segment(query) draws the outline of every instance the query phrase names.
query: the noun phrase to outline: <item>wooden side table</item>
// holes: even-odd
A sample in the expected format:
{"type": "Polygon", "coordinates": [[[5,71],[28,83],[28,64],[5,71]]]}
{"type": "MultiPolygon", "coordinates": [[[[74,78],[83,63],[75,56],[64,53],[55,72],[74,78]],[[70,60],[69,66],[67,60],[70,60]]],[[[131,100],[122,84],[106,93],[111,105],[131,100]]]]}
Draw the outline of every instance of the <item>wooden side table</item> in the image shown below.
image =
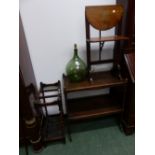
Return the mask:
{"type": "Polygon", "coordinates": [[[123,114],[124,108],[126,90],[126,86],[129,80],[125,79],[119,79],[118,77],[114,77],[111,73],[112,72],[101,72],[97,73],[93,73],[91,76],[93,77],[93,81],[91,83],[88,78],[83,81],[78,83],[71,83],[68,78],[67,76],[63,75],[64,93],[65,100],[67,111],[67,117],[69,138],[71,141],[70,127],[70,123],[74,121],[93,118],[109,115],[116,114],[123,114]],[[69,93],[76,92],[81,92],[87,90],[97,90],[102,89],[105,88],[110,88],[110,94],[87,97],[77,98],[71,99],[68,97],[69,93]]]}

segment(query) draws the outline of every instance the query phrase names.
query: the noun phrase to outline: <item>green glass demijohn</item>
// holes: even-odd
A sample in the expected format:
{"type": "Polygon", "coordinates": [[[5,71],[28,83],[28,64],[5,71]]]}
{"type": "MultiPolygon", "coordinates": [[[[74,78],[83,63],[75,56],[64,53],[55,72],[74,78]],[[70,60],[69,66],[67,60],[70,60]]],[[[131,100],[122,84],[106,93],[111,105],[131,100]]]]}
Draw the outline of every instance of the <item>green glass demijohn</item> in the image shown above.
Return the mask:
{"type": "Polygon", "coordinates": [[[73,57],[67,64],[66,68],[66,72],[68,77],[71,82],[77,82],[81,81],[85,78],[87,73],[87,69],[86,65],[82,59],[78,56],[78,51],[77,46],[78,45],[74,44],[74,53],[73,57]]]}

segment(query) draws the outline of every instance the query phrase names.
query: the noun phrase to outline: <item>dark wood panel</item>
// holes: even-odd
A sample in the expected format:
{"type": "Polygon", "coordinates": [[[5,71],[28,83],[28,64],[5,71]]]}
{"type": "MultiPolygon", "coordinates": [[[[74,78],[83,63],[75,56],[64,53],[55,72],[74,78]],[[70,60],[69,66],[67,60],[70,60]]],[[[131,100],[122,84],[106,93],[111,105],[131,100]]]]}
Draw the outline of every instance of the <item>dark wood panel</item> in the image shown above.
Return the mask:
{"type": "Polygon", "coordinates": [[[123,108],[116,98],[116,97],[109,95],[103,95],[101,96],[96,96],[83,98],[75,99],[68,100],[69,115],[68,116],[70,120],[73,120],[84,119],[98,117],[102,116],[109,115],[122,112],[123,110],[123,108]]]}
{"type": "Polygon", "coordinates": [[[91,61],[90,64],[93,65],[101,64],[108,63],[113,63],[115,61],[112,59],[106,59],[108,60],[103,60],[95,61],[91,61]]]}
{"type": "Polygon", "coordinates": [[[25,86],[29,86],[32,83],[35,87],[36,89],[37,87],[36,80],[32,64],[30,55],[28,47],[26,38],[23,25],[21,17],[19,15],[19,63],[20,67],[23,77],[25,86]]]}
{"type": "Polygon", "coordinates": [[[124,56],[125,60],[129,74],[130,74],[130,77],[133,83],[135,82],[135,53],[134,52],[130,52],[132,53],[124,54],[124,56]]]}
{"type": "Polygon", "coordinates": [[[117,27],[116,32],[129,37],[130,39],[130,41],[128,45],[126,45],[124,41],[121,46],[122,48],[126,48],[131,47],[129,48],[135,49],[135,0],[117,0],[116,3],[119,4],[123,5],[125,11],[124,12],[123,21],[122,19],[122,24],[117,27]]]}
{"type": "Polygon", "coordinates": [[[124,110],[124,119],[123,117],[124,121],[123,122],[124,130],[126,134],[132,134],[134,132],[135,124],[135,53],[133,50],[132,52],[125,54],[124,55],[124,61],[125,65],[123,66],[126,68],[125,71],[129,80],[129,82],[127,88],[126,102],[124,110]]]}
{"type": "Polygon", "coordinates": [[[19,138],[20,140],[24,138],[24,139],[29,141],[32,145],[34,150],[37,151],[41,150],[42,148],[41,139],[39,133],[39,123],[37,119],[34,115],[31,102],[32,104],[32,97],[30,101],[30,95],[38,96],[37,95],[37,89],[36,85],[36,81],[32,65],[28,47],[27,44],[26,38],[23,25],[22,22],[21,16],[19,16],[19,64],[20,68],[19,75],[19,121],[19,129],[22,129],[23,131],[19,138]],[[30,92],[28,92],[27,88],[32,85],[34,86],[34,90],[36,91],[33,95],[33,90],[30,90],[30,92]]]}

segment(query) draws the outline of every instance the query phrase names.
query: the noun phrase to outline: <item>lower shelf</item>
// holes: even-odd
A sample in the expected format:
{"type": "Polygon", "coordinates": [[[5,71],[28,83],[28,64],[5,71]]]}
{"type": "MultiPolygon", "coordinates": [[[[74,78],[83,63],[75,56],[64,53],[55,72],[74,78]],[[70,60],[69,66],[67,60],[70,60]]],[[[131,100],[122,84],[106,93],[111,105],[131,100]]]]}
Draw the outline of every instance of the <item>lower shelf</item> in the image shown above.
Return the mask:
{"type": "Polygon", "coordinates": [[[101,95],[103,96],[87,97],[88,98],[70,99],[68,101],[68,119],[71,120],[75,120],[84,119],[93,118],[101,116],[109,115],[117,113],[121,113],[123,110],[121,103],[120,104],[116,98],[116,97],[109,95],[101,95]]]}
{"type": "Polygon", "coordinates": [[[56,116],[51,116],[45,119],[44,120],[42,128],[42,133],[43,141],[46,142],[54,141],[59,140],[63,140],[65,139],[64,130],[64,121],[63,123],[59,115],[54,115],[56,116]]]}

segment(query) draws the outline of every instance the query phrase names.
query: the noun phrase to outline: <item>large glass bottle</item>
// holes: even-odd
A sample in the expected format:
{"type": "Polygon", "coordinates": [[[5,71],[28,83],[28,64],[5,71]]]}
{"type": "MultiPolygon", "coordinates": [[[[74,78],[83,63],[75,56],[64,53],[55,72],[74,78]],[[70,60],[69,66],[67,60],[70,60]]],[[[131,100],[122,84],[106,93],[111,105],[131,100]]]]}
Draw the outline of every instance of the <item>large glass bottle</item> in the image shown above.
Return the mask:
{"type": "Polygon", "coordinates": [[[86,65],[82,59],[78,56],[78,51],[77,46],[78,45],[74,44],[74,54],[72,59],[67,63],[66,70],[67,75],[71,82],[77,82],[81,81],[85,78],[87,73],[87,69],[86,65]]]}

